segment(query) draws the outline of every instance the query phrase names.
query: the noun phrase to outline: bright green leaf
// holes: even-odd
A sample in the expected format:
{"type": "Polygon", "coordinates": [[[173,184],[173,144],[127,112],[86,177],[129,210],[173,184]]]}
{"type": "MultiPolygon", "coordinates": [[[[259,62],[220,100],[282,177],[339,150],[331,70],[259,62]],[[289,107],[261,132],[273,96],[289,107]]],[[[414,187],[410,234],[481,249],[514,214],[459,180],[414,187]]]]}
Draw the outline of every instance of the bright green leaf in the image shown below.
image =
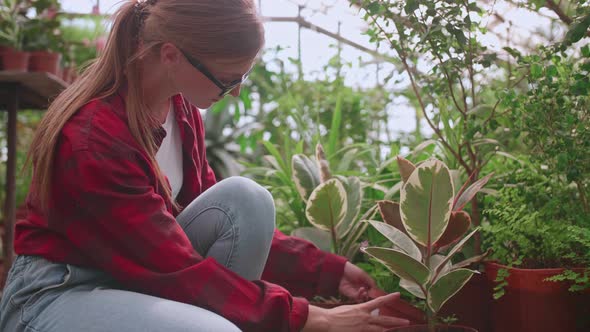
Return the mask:
{"type": "Polygon", "coordinates": [[[312,192],[320,183],[320,177],[319,170],[315,162],[303,154],[295,154],[292,159],[292,174],[293,180],[303,200],[306,202],[312,192]]]}
{"type": "Polygon", "coordinates": [[[336,179],[331,179],[317,186],[308,199],[306,210],[306,215],[311,224],[321,229],[331,231],[335,231],[338,224],[344,220],[347,210],[347,201],[346,192],[340,181],[336,179]]]}
{"type": "Polygon", "coordinates": [[[379,261],[401,278],[411,281],[420,285],[424,285],[428,280],[430,272],[428,268],[422,263],[414,259],[405,253],[399,250],[386,248],[374,247],[369,247],[362,250],[379,261]]]}
{"type": "Polygon", "coordinates": [[[467,269],[459,269],[451,272],[440,277],[429,289],[430,296],[427,303],[433,312],[438,312],[442,306],[466,284],[475,272],[467,269]]]}
{"type": "Polygon", "coordinates": [[[454,192],[449,170],[442,162],[435,159],[430,159],[419,165],[402,188],[400,201],[402,221],[407,232],[416,242],[426,247],[430,246],[440,238],[447,226],[452,208],[454,192]]]}
{"type": "Polygon", "coordinates": [[[320,249],[329,253],[331,249],[331,237],[329,232],[324,230],[319,229],[314,227],[301,227],[303,228],[298,228],[292,231],[291,236],[293,236],[307,240],[311,242],[315,245],[320,249]]]}
{"type": "Polygon", "coordinates": [[[361,209],[361,205],[363,196],[363,192],[362,188],[361,183],[358,177],[352,176],[347,178],[342,176],[335,176],[342,184],[346,192],[347,198],[347,212],[343,222],[337,227],[338,238],[344,238],[348,232],[349,232],[361,209]]]}
{"type": "Polygon", "coordinates": [[[407,254],[411,257],[418,261],[422,261],[422,255],[419,249],[416,245],[411,239],[408,235],[396,228],[386,223],[372,220],[367,220],[366,222],[370,223],[373,227],[393,243],[393,245],[407,254]]]}

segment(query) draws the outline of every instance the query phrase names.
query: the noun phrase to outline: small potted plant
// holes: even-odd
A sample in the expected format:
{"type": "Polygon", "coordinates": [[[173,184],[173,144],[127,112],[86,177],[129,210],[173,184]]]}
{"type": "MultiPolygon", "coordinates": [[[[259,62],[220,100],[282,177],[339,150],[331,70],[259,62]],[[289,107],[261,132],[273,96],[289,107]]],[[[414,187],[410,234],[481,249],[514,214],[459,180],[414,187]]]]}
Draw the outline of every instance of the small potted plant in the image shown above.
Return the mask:
{"type": "Polygon", "coordinates": [[[363,196],[362,184],[358,177],[354,176],[345,177],[338,175],[332,175],[321,144],[317,144],[315,160],[302,154],[293,155],[292,161],[293,179],[305,205],[306,217],[313,227],[306,227],[295,229],[292,235],[304,238],[312,242],[322,249],[352,259],[360,247],[358,240],[366,226],[358,221],[376,212],[375,208],[369,209],[363,216],[359,218],[363,196]]]}
{"type": "Polygon", "coordinates": [[[488,181],[491,175],[473,183],[470,187],[464,190],[464,185],[456,196],[449,169],[442,161],[430,159],[416,166],[400,157],[398,163],[403,182],[400,193],[400,204],[394,202],[380,203],[396,207],[384,222],[368,220],[371,225],[392,242],[392,248],[376,247],[364,247],[363,251],[385,265],[395,274],[401,278],[400,285],[415,296],[425,300],[427,319],[427,325],[405,327],[392,330],[401,332],[468,331],[476,331],[468,327],[452,326],[443,326],[438,324],[437,315],[442,306],[467,283],[476,271],[465,268],[474,263],[481,261],[487,253],[453,264],[451,260],[478,230],[478,227],[465,236],[471,225],[470,217],[462,209],[488,181]]]}
{"type": "Polygon", "coordinates": [[[30,54],[23,50],[24,27],[28,18],[25,15],[28,6],[16,0],[3,0],[0,4],[0,44],[6,47],[1,54],[2,58],[3,69],[9,71],[16,71],[27,72],[30,54]]]}
{"type": "Polygon", "coordinates": [[[61,22],[57,17],[57,13],[59,9],[59,3],[54,0],[47,2],[35,2],[34,7],[37,13],[36,17],[29,20],[26,25],[24,43],[26,49],[32,52],[29,63],[29,71],[34,72],[46,72],[58,76],[60,75],[60,64],[63,50],[63,44],[61,35],[61,22]]]}

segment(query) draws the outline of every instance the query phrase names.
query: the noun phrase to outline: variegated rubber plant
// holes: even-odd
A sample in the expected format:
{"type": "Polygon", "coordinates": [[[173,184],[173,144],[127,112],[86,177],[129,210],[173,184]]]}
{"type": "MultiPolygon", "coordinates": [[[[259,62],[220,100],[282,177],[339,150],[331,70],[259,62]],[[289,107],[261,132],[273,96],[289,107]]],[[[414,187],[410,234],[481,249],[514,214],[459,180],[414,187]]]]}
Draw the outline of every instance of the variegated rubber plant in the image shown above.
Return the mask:
{"type": "Polygon", "coordinates": [[[462,209],[488,181],[491,174],[475,182],[465,190],[463,185],[456,196],[450,171],[444,163],[435,159],[430,159],[416,166],[406,159],[398,157],[398,164],[403,183],[400,193],[400,203],[389,201],[379,201],[378,206],[384,221],[366,220],[394,244],[391,248],[373,247],[361,248],[364,252],[375,258],[401,278],[400,285],[414,295],[426,301],[427,315],[431,331],[434,331],[437,313],[445,303],[465,285],[476,271],[465,268],[484,259],[487,253],[466,260],[453,265],[451,259],[479,229],[476,228],[467,234],[471,223],[470,216],[462,209]]]}
{"type": "Polygon", "coordinates": [[[306,205],[306,216],[308,220],[314,227],[306,227],[295,229],[291,234],[309,240],[324,250],[333,252],[351,259],[360,247],[358,240],[366,228],[367,224],[358,222],[369,217],[376,212],[376,207],[368,210],[363,216],[359,217],[363,195],[363,190],[360,179],[354,176],[345,177],[338,175],[332,175],[321,144],[317,144],[315,160],[302,154],[295,154],[292,159],[292,169],[293,179],[302,198],[306,205]]]}

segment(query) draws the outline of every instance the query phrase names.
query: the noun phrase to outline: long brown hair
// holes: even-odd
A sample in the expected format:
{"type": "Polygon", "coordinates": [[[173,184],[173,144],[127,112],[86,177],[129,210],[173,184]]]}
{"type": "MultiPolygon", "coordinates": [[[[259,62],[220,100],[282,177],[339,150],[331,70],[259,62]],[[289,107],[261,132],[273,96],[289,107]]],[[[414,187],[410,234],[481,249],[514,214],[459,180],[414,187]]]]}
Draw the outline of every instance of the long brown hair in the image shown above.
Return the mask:
{"type": "MultiPolygon", "coordinates": [[[[34,170],[33,179],[36,197],[43,208],[48,208],[48,203],[57,141],[64,124],[84,105],[94,98],[106,98],[115,94],[125,83],[127,87],[126,109],[130,131],[139,144],[149,155],[154,166],[160,183],[165,184],[164,177],[155,160],[157,149],[152,132],[156,124],[151,113],[142,110],[147,110],[139,82],[141,81],[138,59],[159,47],[163,42],[169,42],[200,59],[210,59],[239,60],[256,57],[264,42],[264,32],[262,23],[252,0],[131,0],[125,2],[114,15],[114,21],[103,53],[92,63],[86,69],[77,80],[62,92],[52,103],[37,129],[27,157],[27,166],[32,161],[34,170]],[[137,47],[141,43],[143,47],[137,47]]],[[[162,185],[165,191],[166,198],[171,200],[171,192],[167,185],[162,185]]]]}

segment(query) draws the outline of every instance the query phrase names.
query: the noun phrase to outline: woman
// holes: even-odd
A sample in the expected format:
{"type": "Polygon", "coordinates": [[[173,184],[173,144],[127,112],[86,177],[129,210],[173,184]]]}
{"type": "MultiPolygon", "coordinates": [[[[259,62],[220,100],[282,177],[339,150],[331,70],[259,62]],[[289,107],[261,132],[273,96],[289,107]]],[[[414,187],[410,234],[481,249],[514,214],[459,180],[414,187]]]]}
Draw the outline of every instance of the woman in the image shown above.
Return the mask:
{"type": "Polygon", "coordinates": [[[274,206],[271,194],[250,180],[238,177],[216,182],[205,156],[203,124],[197,108],[206,108],[229,93],[236,96],[263,44],[263,27],[251,0],[160,0],[156,1],[128,1],[117,11],[105,52],[85,73],[53,102],[37,130],[29,156],[35,171],[27,203],[28,217],[17,222],[15,240],[16,259],[8,278],[0,308],[0,331],[142,331],[379,331],[408,322],[396,318],[372,316],[371,311],[400,294],[381,297],[366,303],[329,310],[310,306],[302,296],[338,294],[361,300],[376,288],[369,275],[337,256],[321,252],[309,243],[286,236],[274,230],[274,206]]]}

